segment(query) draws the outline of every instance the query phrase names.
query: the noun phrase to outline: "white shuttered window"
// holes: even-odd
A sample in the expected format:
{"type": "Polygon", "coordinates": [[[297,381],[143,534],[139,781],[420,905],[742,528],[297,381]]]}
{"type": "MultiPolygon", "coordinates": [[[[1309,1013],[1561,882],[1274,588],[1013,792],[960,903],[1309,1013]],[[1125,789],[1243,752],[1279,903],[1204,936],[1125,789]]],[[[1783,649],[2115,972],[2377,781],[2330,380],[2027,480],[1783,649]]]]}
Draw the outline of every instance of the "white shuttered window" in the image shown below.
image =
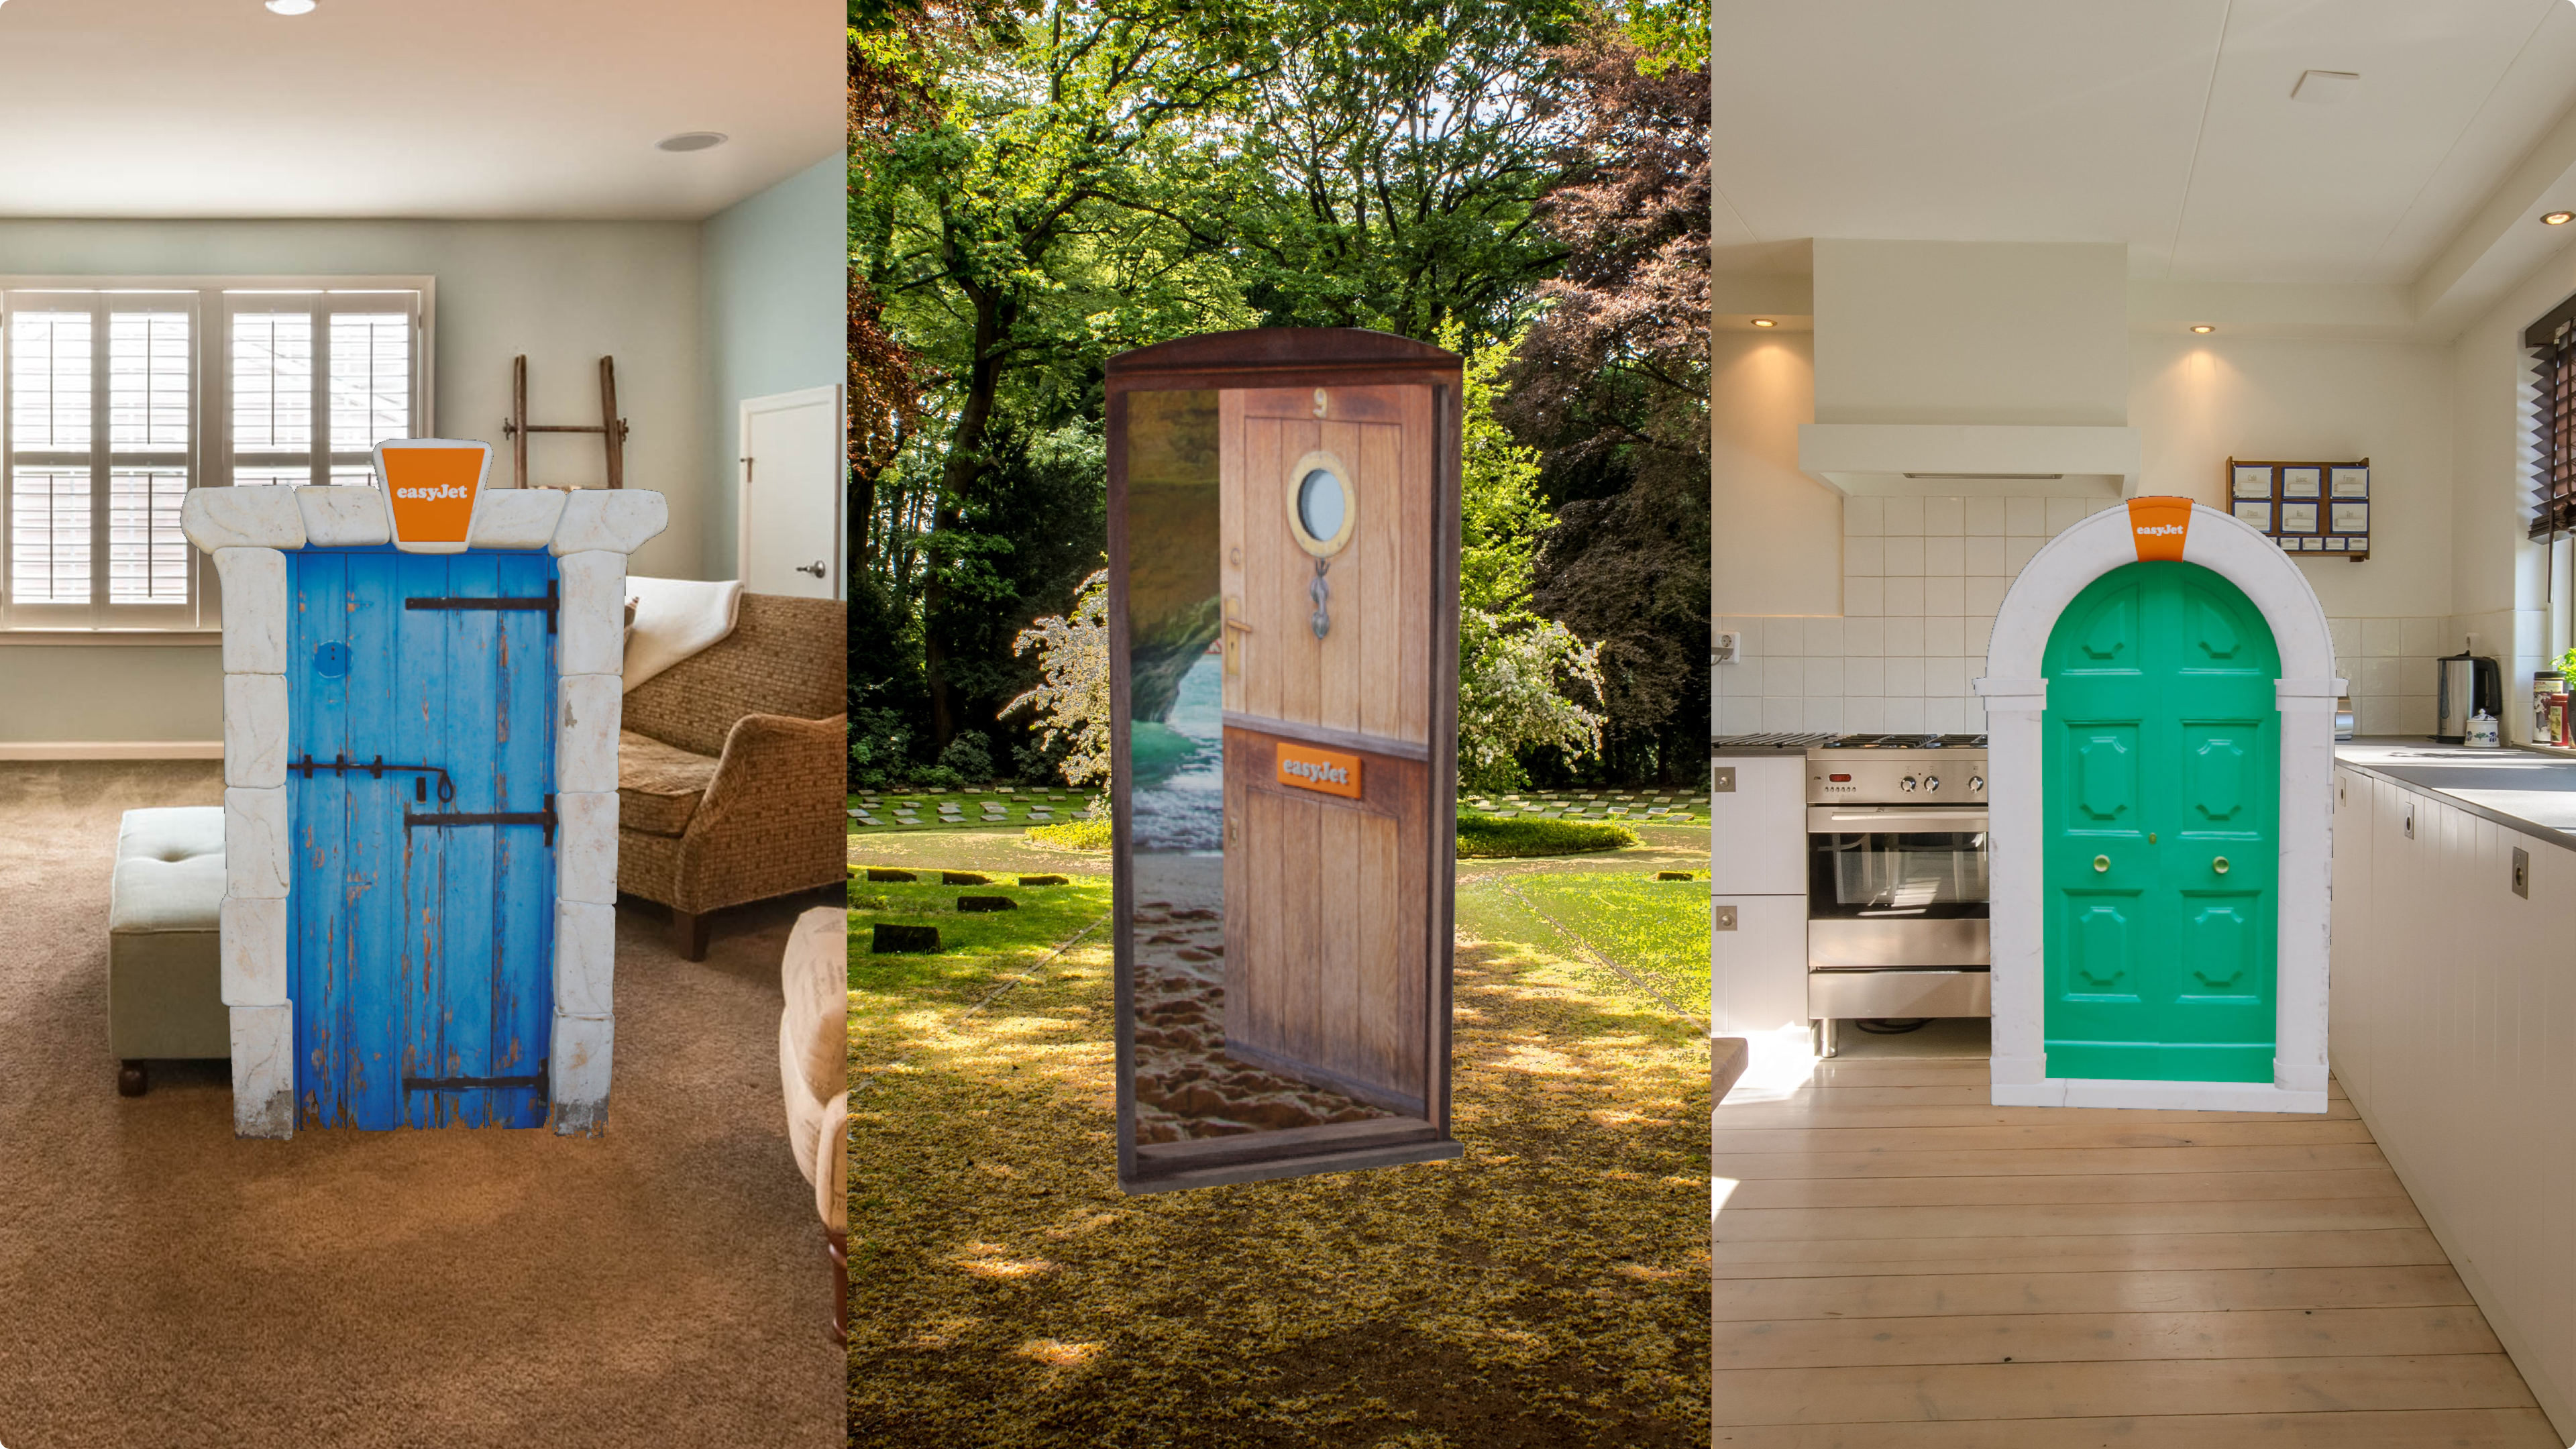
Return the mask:
{"type": "Polygon", "coordinates": [[[239,286],[177,282],[90,287],[0,285],[0,627],[12,629],[209,629],[217,626],[214,571],[180,532],[181,502],[189,487],[365,483],[375,442],[427,431],[427,287],[239,286]]]}

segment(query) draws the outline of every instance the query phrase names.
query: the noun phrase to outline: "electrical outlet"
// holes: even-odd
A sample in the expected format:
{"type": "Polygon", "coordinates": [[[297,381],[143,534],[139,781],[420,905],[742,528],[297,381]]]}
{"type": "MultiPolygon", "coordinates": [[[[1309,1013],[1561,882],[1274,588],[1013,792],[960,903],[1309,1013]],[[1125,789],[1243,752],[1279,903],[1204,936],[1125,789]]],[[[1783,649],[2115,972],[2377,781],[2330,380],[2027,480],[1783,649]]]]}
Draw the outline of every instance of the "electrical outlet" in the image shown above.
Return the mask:
{"type": "Polygon", "coordinates": [[[1733,905],[1715,905],[1713,909],[1712,929],[1718,932],[1734,932],[1737,928],[1737,907],[1733,905]]]}
{"type": "Polygon", "coordinates": [[[1734,793],[1736,788],[1736,773],[1734,767],[1719,766],[1713,768],[1712,793],[1734,793]]]}
{"type": "Polygon", "coordinates": [[[1712,664],[1732,664],[1740,662],[1742,657],[1742,633],[1738,631],[1716,631],[1714,637],[1712,664]]]}

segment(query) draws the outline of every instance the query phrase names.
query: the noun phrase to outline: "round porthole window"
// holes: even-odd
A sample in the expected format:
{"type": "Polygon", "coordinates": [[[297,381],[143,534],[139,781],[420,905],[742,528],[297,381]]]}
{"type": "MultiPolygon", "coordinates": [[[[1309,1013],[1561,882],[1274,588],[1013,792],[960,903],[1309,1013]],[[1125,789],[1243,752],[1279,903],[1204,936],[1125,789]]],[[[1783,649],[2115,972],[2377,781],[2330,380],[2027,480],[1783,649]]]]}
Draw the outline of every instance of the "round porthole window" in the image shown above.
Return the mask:
{"type": "Polygon", "coordinates": [[[1337,553],[1349,540],[1358,509],[1348,469],[1333,455],[1318,450],[1300,458],[1289,474],[1288,510],[1292,528],[1302,549],[1319,558],[1337,553]]]}

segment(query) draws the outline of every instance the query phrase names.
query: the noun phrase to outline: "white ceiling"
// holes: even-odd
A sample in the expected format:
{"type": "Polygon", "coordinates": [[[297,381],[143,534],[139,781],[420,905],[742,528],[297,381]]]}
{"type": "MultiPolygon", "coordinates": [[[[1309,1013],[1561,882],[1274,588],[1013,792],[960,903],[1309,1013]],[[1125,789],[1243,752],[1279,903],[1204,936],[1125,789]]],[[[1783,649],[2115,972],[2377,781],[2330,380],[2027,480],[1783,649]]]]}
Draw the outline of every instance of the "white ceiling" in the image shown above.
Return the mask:
{"type": "MultiPolygon", "coordinates": [[[[1802,267],[1804,237],[2127,242],[2134,278],[2181,282],[2413,284],[2459,243],[2576,100],[2576,7],[2567,0],[2120,0],[1717,0],[1714,56],[1714,237],[1721,269],[1772,271],[1802,267]],[[2307,69],[2359,72],[2358,96],[2341,106],[2293,102],[2289,92],[2307,69]]],[[[2523,241],[2513,214],[2492,222],[2481,255],[2510,236],[2516,256],[2558,244],[2523,241]]]]}
{"type": "Polygon", "coordinates": [[[702,218],[839,150],[843,120],[844,16],[835,0],[321,0],[313,14],[280,18],[256,0],[7,0],[0,4],[0,216],[178,217],[702,218]],[[663,153],[654,142],[689,129],[725,132],[731,141],[705,152],[663,153]]]}

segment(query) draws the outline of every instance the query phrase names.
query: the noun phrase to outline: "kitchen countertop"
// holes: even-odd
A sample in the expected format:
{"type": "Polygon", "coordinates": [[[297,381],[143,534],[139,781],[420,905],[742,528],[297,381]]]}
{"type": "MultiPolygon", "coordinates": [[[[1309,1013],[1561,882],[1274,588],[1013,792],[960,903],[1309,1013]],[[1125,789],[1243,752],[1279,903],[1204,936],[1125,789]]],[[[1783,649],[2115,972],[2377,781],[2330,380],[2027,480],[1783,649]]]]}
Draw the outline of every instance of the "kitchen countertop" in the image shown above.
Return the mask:
{"type": "Polygon", "coordinates": [[[2506,746],[2498,749],[2472,749],[2415,738],[2361,738],[2336,744],[2337,764],[2381,777],[2425,793],[2435,794],[2496,823],[2576,850],[2576,759],[2506,746]]]}
{"type": "Polygon", "coordinates": [[[1805,750],[1812,744],[1823,744],[1833,736],[1824,733],[1782,734],[1775,735],[1725,736],[1712,738],[1711,757],[1716,759],[1733,758],[1768,758],[1791,757],[1803,759],[1805,750]]]}

